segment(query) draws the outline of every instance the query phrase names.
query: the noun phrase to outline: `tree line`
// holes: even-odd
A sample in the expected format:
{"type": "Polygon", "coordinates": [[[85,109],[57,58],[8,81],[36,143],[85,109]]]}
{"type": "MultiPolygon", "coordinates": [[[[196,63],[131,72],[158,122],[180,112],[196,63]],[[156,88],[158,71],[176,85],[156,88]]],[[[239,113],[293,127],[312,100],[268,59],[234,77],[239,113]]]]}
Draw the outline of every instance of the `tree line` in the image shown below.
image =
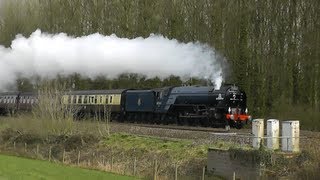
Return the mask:
{"type": "MultiPolygon", "coordinates": [[[[50,33],[66,32],[70,35],[80,36],[98,32],[106,35],[115,34],[120,37],[132,38],[141,36],[146,37],[153,33],[161,34],[167,37],[177,39],[182,42],[197,41],[208,44],[213,47],[227,59],[231,67],[231,71],[226,81],[240,85],[247,92],[249,108],[254,116],[304,119],[302,125],[314,128],[314,123],[320,130],[320,123],[318,119],[320,112],[320,72],[320,1],[316,0],[305,1],[301,0],[214,0],[128,0],[50,0],[46,1],[32,0],[4,0],[1,5],[0,18],[0,43],[8,47],[16,34],[20,33],[27,36],[37,28],[50,33]]],[[[121,87],[120,82],[126,82],[134,87],[159,86],[165,85],[162,80],[154,79],[144,80],[148,83],[137,83],[139,75],[127,75],[120,77],[115,81],[99,78],[91,81],[85,78],[80,78],[82,84],[87,83],[89,88],[95,87],[93,81],[99,84],[107,84],[102,88],[121,87]]],[[[166,83],[172,85],[181,83],[179,78],[170,77],[173,83],[166,83]]]]}
{"type": "MultiPolygon", "coordinates": [[[[177,76],[172,75],[166,78],[162,79],[158,77],[148,78],[144,75],[133,73],[126,73],[120,74],[117,78],[109,79],[104,76],[99,76],[95,78],[90,78],[83,76],[78,73],[67,76],[63,76],[59,75],[54,79],[45,80],[40,77],[33,77],[30,79],[21,77],[17,79],[15,86],[20,91],[25,92],[36,91],[39,87],[43,86],[43,82],[49,81],[50,82],[54,82],[58,84],[64,84],[66,90],[94,90],[117,89],[151,89],[163,87],[178,86],[202,85],[203,86],[209,85],[213,86],[212,82],[202,79],[196,78],[192,78],[185,80],[181,80],[181,78],[177,76]]],[[[15,87],[8,87],[11,89],[15,87]]]]}

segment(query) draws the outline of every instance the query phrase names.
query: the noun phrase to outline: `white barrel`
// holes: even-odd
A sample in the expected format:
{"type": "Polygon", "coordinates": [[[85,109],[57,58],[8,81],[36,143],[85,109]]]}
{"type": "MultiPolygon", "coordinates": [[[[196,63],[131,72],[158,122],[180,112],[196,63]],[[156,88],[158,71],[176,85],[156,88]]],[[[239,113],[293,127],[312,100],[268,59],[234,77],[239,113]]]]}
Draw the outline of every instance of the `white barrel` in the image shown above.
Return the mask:
{"type": "Polygon", "coordinates": [[[279,120],[275,119],[270,119],[268,120],[267,121],[267,148],[273,150],[279,149],[279,120]]]}
{"type": "Polygon", "coordinates": [[[253,148],[260,148],[260,144],[264,136],[264,119],[254,119],[252,122],[252,133],[254,137],[253,138],[253,148]]]}
{"type": "Polygon", "coordinates": [[[300,132],[300,125],[299,121],[283,121],[282,124],[282,151],[294,152],[298,152],[299,150],[300,132]]]}

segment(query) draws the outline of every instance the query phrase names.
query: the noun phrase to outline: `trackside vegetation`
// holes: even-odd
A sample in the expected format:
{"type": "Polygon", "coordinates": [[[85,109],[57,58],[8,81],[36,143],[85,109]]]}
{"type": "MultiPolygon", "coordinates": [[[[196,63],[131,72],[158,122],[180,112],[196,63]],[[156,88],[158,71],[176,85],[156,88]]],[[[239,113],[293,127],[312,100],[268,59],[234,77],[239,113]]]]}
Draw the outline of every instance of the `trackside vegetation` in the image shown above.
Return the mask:
{"type": "Polygon", "coordinates": [[[73,180],[71,179],[80,180],[88,180],[86,179],[95,180],[110,179],[125,180],[138,179],[133,177],[123,176],[105,172],[65,166],[58,164],[51,163],[47,161],[43,161],[10,156],[0,155],[0,179],[19,179],[30,180],[42,179],[53,180],[57,179],[66,180],[73,180]]]}
{"type": "MultiPolygon", "coordinates": [[[[172,139],[160,138],[149,136],[143,136],[135,135],[124,133],[115,133],[105,138],[102,142],[104,147],[110,147],[114,149],[122,149],[122,151],[130,151],[134,150],[136,155],[141,156],[147,153],[153,152],[157,154],[166,154],[170,158],[175,161],[187,161],[194,158],[207,158],[207,151],[209,147],[215,147],[223,149],[236,148],[240,148],[240,145],[234,143],[218,141],[219,142],[203,143],[195,144],[194,141],[190,140],[172,139]]],[[[250,146],[243,146],[242,148],[246,149],[250,149],[250,146]]]]}
{"type": "MultiPolygon", "coordinates": [[[[176,133],[167,131],[168,137],[157,137],[149,135],[138,135],[121,132],[121,129],[116,130],[114,125],[110,127],[113,132],[109,134],[102,134],[97,131],[101,125],[94,122],[89,123],[75,123],[76,130],[70,134],[62,135],[55,131],[58,134],[49,134],[45,135],[34,127],[28,127],[29,122],[34,122],[26,119],[2,118],[0,116],[0,149],[3,153],[7,153],[27,157],[48,160],[49,149],[51,149],[51,161],[83,167],[121,174],[141,177],[152,178],[156,167],[158,175],[162,177],[173,178],[175,174],[175,169],[178,168],[179,173],[179,177],[196,177],[201,176],[203,167],[206,166],[208,148],[224,149],[233,153],[235,157],[244,156],[241,152],[252,153],[256,153],[257,157],[265,161],[266,168],[270,170],[272,176],[285,177],[289,177],[298,176],[300,178],[309,177],[308,179],[319,176],[317,170],[319,159],[318,153],[319,145],[319,139],[314,138],[301,142],[303,147],[300,154],[295,155],[295,158],[282,158],[281,152],[276,151],[273,159],[273,152],[267,151],[263,148],[255,151],[245,142],[236,142],[231,140],[207,139],[181,139],[169,138],[171,133],[176,133]],[[37,152],[37,146],[39,146],[39,152],[37,152]],[[276,155],[280,152],[280,156],[276,155]]],[[[3,167],[5,164],[0,165],[0,175],[7,174],[12,175],[4,170],[12,167],[3,167]]],[[[37,173],[41,170],[34,169],[37,173]]],[[[66,168],[69,166],[62,166],[66,168]]]]}

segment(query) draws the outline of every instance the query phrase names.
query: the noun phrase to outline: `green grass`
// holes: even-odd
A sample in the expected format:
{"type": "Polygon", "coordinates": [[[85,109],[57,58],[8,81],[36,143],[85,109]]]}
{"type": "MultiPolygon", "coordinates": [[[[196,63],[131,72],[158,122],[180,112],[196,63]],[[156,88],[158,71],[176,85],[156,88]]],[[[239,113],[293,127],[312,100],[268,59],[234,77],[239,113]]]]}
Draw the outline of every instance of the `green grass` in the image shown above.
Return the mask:
{"type": "Polygon", "coordinates": [[[48,179],[53,180],[57,179],[61,180],[74,179],[79,180],[96,179],[125,180],[134,179],[133,177],[129,177],[117,175],[100,171],[90,170],[72,167],[51,163],[46,161],[34,160],[17,157],[2,155],[0,155],[0,179],[15,179],[13,180],[20,179],[28,179],[32,180],[39,179],[48,179]]]}
{"type": "Polygon", "coordinates": [[[130,149],[134,147],[138,148],[145,149],[152,151],[157,150],[175,150],[183,148],[190,146],[191,142],[192,141],[184,140],[178,140],[176,141],[172,140],[168,140],[155,137],[147,136],[141,136],[122,133],[115,133],[110,136],[106,138],[104,142],[109,145],[121,147],[125,149],[130,149]]]}
{"type": "Polygon", "coordinates": [[[213,147],[225,149],[229,149],[231,147],[235,147],[235,143],[217,142],[213,144],[194,144],[194,142],[190,140],[184,140],[178,139],[180,140],[164,139],[155,137],[147,136],[140,136],[122,133],[113,133],[102,142],[106,146],[127,151],[133,149],[143,154],[147,152],[165,153],[166,154],[177,160],[185,160],[193,158],[207,158],[207,151],[209,147],[213,147]]]}

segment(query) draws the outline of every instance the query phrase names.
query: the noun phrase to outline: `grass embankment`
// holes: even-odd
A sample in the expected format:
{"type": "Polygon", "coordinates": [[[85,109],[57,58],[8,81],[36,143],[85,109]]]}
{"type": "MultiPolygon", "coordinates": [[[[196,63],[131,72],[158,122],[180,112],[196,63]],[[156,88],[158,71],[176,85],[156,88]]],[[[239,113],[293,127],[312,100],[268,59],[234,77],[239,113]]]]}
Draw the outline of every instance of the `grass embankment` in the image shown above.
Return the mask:
{"type": "Polygon", "coordinates": [[[169,177],[168,179],[174,178],[175,168],[178,167],[180,176],[201,176],[203,168],[206,164],[208,146],[227,149],[230,147],[237,147],[235,143],[218,142],[210,143],[191,140],[187,140],[136,135],[124,133],[106,133],[104,123],[95,122],[87,123],[74,123],[73,130],[68,134],[49,134],[37,120],[32,119],[32,116],[20,116],[16,117],[0,117],[0,142],[7,153],[36,158],[47,159],[50,146],[52,150],[52,160],[62,162],[63,156],[65,150],[65,163],[122,174],[131,175],[137,175],[143,177],[153,177],[155,167],[160,175],[169,177]],[[40,148],[38,154],[34,153],[37,151],[37,144],[40,148]],[[80,152],[81,157],[77,158],[80,152]]]}
{"type": "Polygon", "coordinates": [[[135,179],[132,177],[121,176],[109,173],[98,171],[84,169],[66,166],[52,163],[45,161],[26,159],[24,158],[0,155],[0,179],[28,179],[32,180],[37,179],[73,179],[82,180],[93,179],[91,180],[98,179],[111,179],[124,180],[135,179]]]}
{"type": "MultiPolygon", "coordinates": [[[[207,151],[209,147],[224,149],[252,149],[248,146],[245,146],[231,142],[225,142],[217,140],[217,142],[197,140],[187,140],[136,135],[125,133],[107,133],[106,129],[106,124],[97,122],[79,123],[74,123],[72,130],[69,134],[50,134],[41,127],[37,121],[27,116],[20,116],[16,117],[0,117],[0,144],[5,145],[6,151],[10,152],[13,151],[18,155],[30,157],[39,157],[46,160],[48,156],[49,147],[52,147],[52,160],[61,162],[64,150],[66,151],[65,163],[122,174],[131,175],[136,175],[142,177],[153,177],[154,170],[157,169],[157,173],[163,177],[174,178],[175,172],[175,168],[178,167],[179,175],[198,177],[202,175],[202,168],[207,164],[207,151]],[[35,156],[36,145],[40,143],[40,147],[39,155],[35,156]],[[24,143],[27,143],[27,150],[24,150],[24,143]],[[16,143],[16,149],[12,148],[14,143],[16,143]],[[81,159],[77,160],[80,151],[81,159]],[[157,167],[154,166],[157,161],[157,167]]],[[[319,158],[318,154],[319,144],[319,139],[310,139],[306,140],[302,139],[301,142],[303,152],[292,161],[285,159],[278,158],[275,162],[270,164],[270,168],[277,174],[286,176],[292,174],[298,175],[299,178],[318,177],[319,158]]],[[[266,158],[270,160],[268,152],[266,158]]],[[[121,130],[117,130],[116,132],[121,132],[121,130]]]]}
{"type": "MultiPolygon", "coordinates": [[[[221,142],[223,141],[206,144],[204,143],[196,144],[193,140],[188,140],[161,138],[149,136],[142,136],[134,135],[123,133],[115,133],[103,139],[102,143],[103,147],[110,147],[116,149],[121,149],[124,151],[135,151],[137,156],[148,153],[165,154],[173,160],[180,161],[186,161],[195,158],[207,158],[207,152],[209,147],[214,147],[224,149],[228,149],[231,147],[236,148],[241,146],[233,143],[221,142]]],[[[248,148],[250,147],[244,146],[242,148],[248,148]]]]}

